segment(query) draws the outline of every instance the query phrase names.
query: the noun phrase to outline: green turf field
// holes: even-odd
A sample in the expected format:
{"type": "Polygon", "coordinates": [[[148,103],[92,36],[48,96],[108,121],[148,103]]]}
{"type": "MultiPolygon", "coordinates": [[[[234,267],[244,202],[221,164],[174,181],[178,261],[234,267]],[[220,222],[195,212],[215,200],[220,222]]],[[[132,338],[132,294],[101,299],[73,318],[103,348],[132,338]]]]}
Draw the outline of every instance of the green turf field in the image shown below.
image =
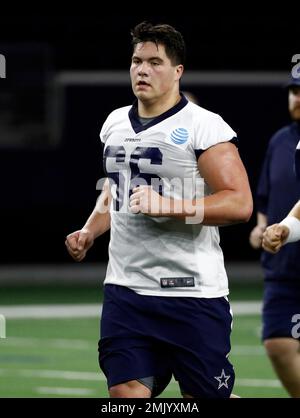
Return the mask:
{"type": "MultiPolygon", "coordinates": [[[[0,339],[0,397],[107,397],[107,392],[104,376],[99,370],[97,360],[98,318],[94,315],[89,318],[62,318],[6,319],[6,338],[0,339]]],[[[279,383],[265,355],[260,340],[260,315],[235,315],[232,339],[232,349],[231,360],[235,366],[236,376],[235,393],[243,397],[288,397],[286,392],[279,383]]],[[[45,288],[12,288],[2,289],[0,296],[0,306],[22,305],[25,313],[25,307],[35,304],[45,305],[64,304],[66,309],[72,304],[100,304],[102,299],[101,287],[97,288],[92,287],[88,288],[75,287],[71,288],[43,287],[45,288]]],[[[259,300],[261,296],[261,286],[236,286],[232,291],[231,300],[259,300]]],[[[180,397],[176,382],[171,382],[162,397],[180,397]]]]}

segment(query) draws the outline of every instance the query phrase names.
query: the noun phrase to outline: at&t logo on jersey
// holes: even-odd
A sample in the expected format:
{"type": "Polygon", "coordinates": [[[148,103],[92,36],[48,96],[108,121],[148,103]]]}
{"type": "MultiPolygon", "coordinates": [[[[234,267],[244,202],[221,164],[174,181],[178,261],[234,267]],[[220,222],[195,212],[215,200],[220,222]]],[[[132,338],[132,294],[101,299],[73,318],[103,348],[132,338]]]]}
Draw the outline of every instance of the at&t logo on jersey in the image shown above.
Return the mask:
{"type": "Polygon", "coordinates": [[[188,131],[184,128],[177,128],[170,134],[171,141],[177,145],[181,145],[187,142],[189,135],[188,131]]]}

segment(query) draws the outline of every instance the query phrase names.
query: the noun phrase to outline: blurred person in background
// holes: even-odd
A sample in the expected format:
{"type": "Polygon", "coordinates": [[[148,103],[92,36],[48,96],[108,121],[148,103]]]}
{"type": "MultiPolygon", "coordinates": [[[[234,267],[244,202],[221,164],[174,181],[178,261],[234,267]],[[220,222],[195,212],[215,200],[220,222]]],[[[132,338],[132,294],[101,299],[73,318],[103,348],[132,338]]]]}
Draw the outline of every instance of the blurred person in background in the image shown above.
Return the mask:
{"type": "Polygon", "coordinates": [[[300,239],[300,201],[298,201],[286,218],[279,223],[274,224],[267,227],[263,235],[263,239],[262,243],[263,249],[275,255],[281,249],[283,245],[299,241],[300,239]]]}
{"type": "MultiPolygon", "coordinates": [[[[288,87],[288,101],[289,111],[292,121],[289,125],[284,127],[274,134],[269,143],[258,186],[256,203],[257,209],[257,223],[250,235],[250,245],[256,249],[261,248],[264,234],[264,249],[269,251],[262,253],[261,260],[264,273],[263,322],[263,328],[262,337],[266,351],[279,378],[286,389],[292,397],[300,397],[300,348],[299,339],[293,338],[292,330],[295,324],[292,320],[293,316],[300,313],[300,242],[296,242],[294,233],[290,238],[293,243],[286,245],[279,251],[288,234],[285,225],[269,227],[267,225],[278,224],[300,199],[300,176],[296,176],[295,163],[295,151],[300,138],[300,79],[291,78],[288,87]],[[274,231],[280,234],[280,240],[273,235],[274,231]]],[[[293,217],[298,214],[298,203],[291,213],[293,217]]],[[[297,231],[297,221],[294,217],[293,223],[297,231]]]]}
{"type": "Polygon", "coordinates": [[[236,375],[229,359],[232,318],[228,298],[228,281],[219,240],[218,226],[248,221],[252,211],[252,197],[246,172],[236,146],[236,134],[220,116],[189,101],[180,91],[180,82],[184,69],[185,44],[181,34],[171,26],[166,24],[154,25],[144,22],[135,27],[132,33],[133,52],[130,71],[132,86],[136,99],[135,104],[112,111],[104,123],[100,135],[104,150],[104,167],[108,177],[95,209],[82,229],[67,236],[66,245],[69,252],[76,261],[82,261],[97,236],[110,229],[109,260],[104,286],[104,300],[101,321],[101,338],[99,344],[99,364],[107,378],[110,397],[150,398],[159,395],[169,383],[172,376],[178,381],[183,397],[230,398],[236,375]],[[178,179],[183,186],[180,193],[169,188],[171,179],[178,179]],[[184,180],[201,180],[199,191],[184,180]],[[155,181],[164,179],[162,185],[155,189],[155,181]]]}

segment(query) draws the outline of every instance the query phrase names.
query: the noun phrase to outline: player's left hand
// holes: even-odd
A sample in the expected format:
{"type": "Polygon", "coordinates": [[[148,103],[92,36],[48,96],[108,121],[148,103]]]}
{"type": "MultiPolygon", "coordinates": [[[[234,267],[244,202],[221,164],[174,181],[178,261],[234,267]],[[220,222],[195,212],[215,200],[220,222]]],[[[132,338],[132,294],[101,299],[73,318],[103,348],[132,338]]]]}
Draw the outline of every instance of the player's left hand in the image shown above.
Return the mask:
{"type": "Polygon", "coordinates": [[[132,194],[130,198],[129,207],[130,212],[135,214],[142,213],[151,216],[166,216],[166,209],[167,199],[163,197],[158,193],[150,186],[143,185],[134,188],[132,194]]]}

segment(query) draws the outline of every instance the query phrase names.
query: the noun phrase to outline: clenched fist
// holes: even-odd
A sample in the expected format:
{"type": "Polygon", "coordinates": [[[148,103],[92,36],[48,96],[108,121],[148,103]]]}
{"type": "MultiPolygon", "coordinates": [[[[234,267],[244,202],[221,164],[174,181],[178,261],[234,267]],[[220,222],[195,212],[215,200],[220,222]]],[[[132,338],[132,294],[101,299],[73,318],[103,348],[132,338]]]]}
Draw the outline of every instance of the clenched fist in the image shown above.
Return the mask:
{"type": "Polygon", "coordinates": [[[262,244],[263,248],[267,251],[274,254],[278,252],[285,242],[289,234],[289,229],[287,226],[280,224],[273,224],[267,228],[263,235],[263,239],[262,244]]]}
{"type": "Polygon", "coordinates": [[[133,189],[133,194],[131,195],[129,204],[130,212],[136,214],[141,213],[155,217],[156,216],[163,216],[166,209],[168,209],[167,205],[165,205],[169,202],[158,193],[150,186],[146,186],[138,186],[133,189]]]}
{"type": "Polygon", "coordinates": [[[89,249],[93,245],[94,239],[93,235],[88,229],[82,229],[69,234],[66,238],[65,244],[69,253],[75,261],[79,262],[83,260],[86,254],[89,249]]]}

